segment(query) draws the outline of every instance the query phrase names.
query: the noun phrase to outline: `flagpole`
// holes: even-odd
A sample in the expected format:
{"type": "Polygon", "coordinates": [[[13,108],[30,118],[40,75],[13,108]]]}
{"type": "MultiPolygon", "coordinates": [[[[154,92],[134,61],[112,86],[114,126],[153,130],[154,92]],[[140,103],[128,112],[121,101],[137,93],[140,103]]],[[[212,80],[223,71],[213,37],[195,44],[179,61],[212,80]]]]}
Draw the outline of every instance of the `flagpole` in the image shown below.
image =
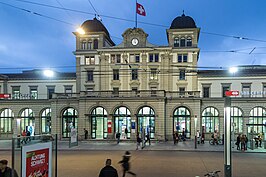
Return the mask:
{"type": "Polygon", "coordinates": [[[137,0],[136,0],[136,4],[135,13],[135,28],[137,28],[137,0]]]}

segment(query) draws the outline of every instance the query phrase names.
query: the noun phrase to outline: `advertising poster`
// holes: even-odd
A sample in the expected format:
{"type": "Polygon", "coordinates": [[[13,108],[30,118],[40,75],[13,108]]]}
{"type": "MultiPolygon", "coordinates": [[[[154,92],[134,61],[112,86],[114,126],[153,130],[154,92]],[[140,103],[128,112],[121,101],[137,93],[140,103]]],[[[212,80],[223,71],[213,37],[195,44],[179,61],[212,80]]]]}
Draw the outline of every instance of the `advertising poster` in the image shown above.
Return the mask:
{"type": "Polygon", "coordinates": [[[70,136],[69,147],[78,146],[78,138],[77,129],[73,128],[72,127],[70,134],[70,136]]]}
{"type": "Polygon", "coordinates": [[[22,146],[22,177],[52,177],[52,142],[48,142],[46,143],[40,143],[27,146],[22,146]]]}

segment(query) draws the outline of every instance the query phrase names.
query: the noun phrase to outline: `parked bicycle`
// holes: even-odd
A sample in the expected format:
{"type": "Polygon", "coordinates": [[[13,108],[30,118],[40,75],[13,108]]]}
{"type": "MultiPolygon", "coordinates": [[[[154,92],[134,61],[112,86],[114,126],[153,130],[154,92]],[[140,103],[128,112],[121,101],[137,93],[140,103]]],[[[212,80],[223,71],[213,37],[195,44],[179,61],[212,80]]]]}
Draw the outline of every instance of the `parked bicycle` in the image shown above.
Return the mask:
{"type": "Polygon", "coordinates": [[[214,144],[221,145],[222,145],[222,140],[221,139],[217,139],[215,143],[215,141],[213,137],[209,142],[210,145],[216,145],[214,144]]]}
{"type": "Polygon", "coordinates": [[[204,176],[211,177],[219,177],[219,174],[218,173],[222,171],[213,171],[211,172],[210,172],[204,175],[204,176]]]}

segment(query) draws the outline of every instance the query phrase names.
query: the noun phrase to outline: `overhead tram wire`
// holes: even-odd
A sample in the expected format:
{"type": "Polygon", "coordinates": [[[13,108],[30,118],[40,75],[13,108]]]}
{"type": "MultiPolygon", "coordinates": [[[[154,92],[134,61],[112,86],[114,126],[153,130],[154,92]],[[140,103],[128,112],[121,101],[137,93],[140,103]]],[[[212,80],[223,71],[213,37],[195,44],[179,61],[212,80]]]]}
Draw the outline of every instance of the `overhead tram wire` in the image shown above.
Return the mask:
{"type": "MultiPolygon", "coordinates": [[[[95,15],[94,13],[86,12],[84,11],[67,8],[59,7],[45,4],[39,3],[34,2],[25,0],[11,0],[14,1],[26,3],[52,8],[58,9],[71,11],[73,12],[87,14],[91,15],[95,15]]],[[[251,38],[244,37],[231,35],[222,34],[209,32],[201,31],[202,34],[213,35],[223,37],[228,37],[241,40],[246,40],[251,41],[262,42],[266,43],[266,40],[255,39],[251,38]]],[[[135,20],[133,20],[117,17],[100,14],[97,14],[103,17],[119,20],[128,21],[126,22],[131,22],[135,23],[135,20]]],[[[138,21],[138,23],[154,26],[167,28],[170,26],[159,24],[150,23],[148,22],[138,21]]]]}
{"type": "Polygon", "coordinates": [[[90,0],[86,0],[89,2],[93,9],[100,21],[102,21],[102,19],[98,13],[94,6],[90,0]]]}

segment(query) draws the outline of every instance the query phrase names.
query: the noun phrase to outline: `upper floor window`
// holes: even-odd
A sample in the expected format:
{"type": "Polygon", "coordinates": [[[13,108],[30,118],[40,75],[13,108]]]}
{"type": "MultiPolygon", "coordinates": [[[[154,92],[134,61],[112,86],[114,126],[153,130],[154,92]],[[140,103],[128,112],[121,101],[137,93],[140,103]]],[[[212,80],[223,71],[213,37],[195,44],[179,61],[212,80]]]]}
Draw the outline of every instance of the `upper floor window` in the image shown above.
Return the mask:
{"type": "Polygon", "coordinates": [[[179,80],[185,80],[186,79],[185,76],[185,70],[180,70],[179,75],[179,80]]]}
{"type": "Polygon", "coordinates": [[[38,92],[37,87],[30,87],[30,99],[38,99],[38,92]]]}
{"type": "Polygon", "coordinates": [[[93,42],[93,47],[94,49],[98,49],[98,39],[94,39],[93,42]]]}
{"type": "Polygon", "coordinates": [[[179,38],[174,38],[174,47],[180,47],[180,43],[179,38]]]}
{"type": "Polygon", "coordinates": [[[86,65],[94,65],[95,64],[95,60],[94,56],[86,56],[85,59],[86,65]]]}
{"type": "Polygon", "coordinates": [[[111,55],[111,63],[121,63],[121,55],[120,54],[114,55],[115,54],[111,55]]]}
{"type": "Polygon", "coordinates": [[[130,63],[139,63],[140,61],[140,55],[138,54],[130,54],[130,63]]]}
{"type": "Polygon", "coordinates": [[[118,69],[114,69],[113,72],[113,80],[119,80],[119,70],[118,69]]]}
{"type": "Polygon", "coordinates": [[[222,88],[222,97],[226,97],[225,92],[230,90],[230,85],[226,84],[224,85],[223,83],[222,88]]]}
{"type": "Polygon", "coordinates": [[[20,86],[13,86],[12,89],[12,98],[15,99],[20,99],[20,86]]]}
{"type": "Polygon", "coordinates": [[[157,53],[155,54],[149,54],[149,62],[159,62],[159,54],[157,53]]]}
{"type": "Polygon", "coordinates": [[[87,49],[92,49],[92,42],[90,40],[87,44],[87,49]]]}
{"type": "Polygon", "coordinates": [[[64,86],[65,88],[65,93],[69,95],[71,95],[72,91],[72,87],[74,86],[70,85],[66,85],[64,86]]]}
{"type": "Polygon", "coordinates": [[[84,50],[86,49],[86,41],[82,41],[81,44],[81,49],[84,50]]]}
{"type": "Polygon", "coordinates": [[[157,80],[158,78],[157,69],[156,68],[152,68],[151,71],[150,76],[150,80],[157,80]]]}
{"type": "Polygon", "coordinates": [[[209,98],[210,94],[210,87],[208,86],[203,86],[203,97],[205,98],[209,98]]]}
{"type": "Polygon", "coordinates": [[[132,69],[132,74],[131,72],[132,76],[132,80],[137,80],[138,78],[138,70],[136,69],[132,69]]]}
{"type": "Polygon", "coordinates": [[[52,94],[55,93],[55,86],[47,86],[47,93],[48,99],[52,99],[52,94]]]}
{"type": "Polygon", "coordinates": [[[266,97],[266,84],[264,82],[263,84],[263,89],[262,87],[263,91],[263,97],[266,97]]]}
{"type": "Polygon", "coordinates": [[[93,81],[93,70],[89,70],[88,72],[87,70],[87,81],[93,81]]]}
{"type": "Polygon", "coordinates": [[[250,96],[251,88],[251,84],[249,83],[243,83],[242,86],[242,92],[244,93],[243,96],[244,97],[249,97],[250,96]]]}
{"type": "Polygon", "coordinates": [[[184,96],[185,94],[185,87],[179,87],[179,94],[180,96],[184,96]]]}
{"type": "Polygon", "coordinates": [[[192,41],[191,37],[188,37],[187,40],[187,45],[188,47],[192,46],[192,41]]]}
{"type": "Polygon", "coordinates": [[[185,44],[186,40],[183,36],[180,41],[180,45],[181,47],[185,47],[185,44]]]}
{"type": "Polygon", "coordinates": [[[177,58],[178,56],[178,63],[184,62],[188,62],[188,58],[187,54],[178,54],[177,58]]]}

